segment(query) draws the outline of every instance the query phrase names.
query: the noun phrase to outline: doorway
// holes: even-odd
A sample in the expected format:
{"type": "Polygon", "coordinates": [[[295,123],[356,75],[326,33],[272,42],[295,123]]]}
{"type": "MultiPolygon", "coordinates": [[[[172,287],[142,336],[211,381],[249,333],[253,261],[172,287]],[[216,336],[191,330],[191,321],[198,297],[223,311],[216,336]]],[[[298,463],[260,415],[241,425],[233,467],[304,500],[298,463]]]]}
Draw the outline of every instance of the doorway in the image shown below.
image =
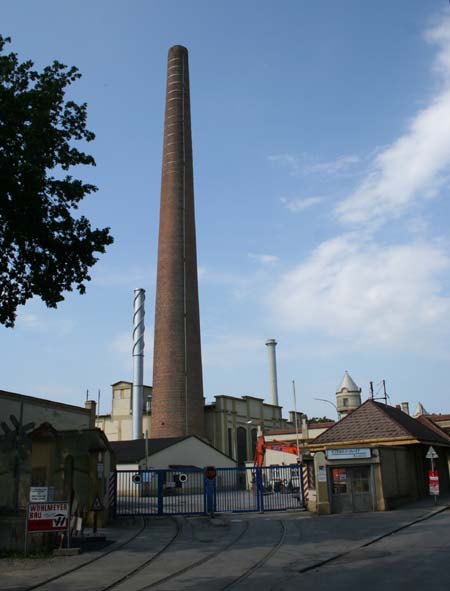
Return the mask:
{"type": "Polygon", "coordinates": [[[373,497],[371,481],[371,465],[363,466],[341,467],[330,468],[331,500],[331,507],[332,513],[341,513],[364,512],[373,511],[373,497]]]}

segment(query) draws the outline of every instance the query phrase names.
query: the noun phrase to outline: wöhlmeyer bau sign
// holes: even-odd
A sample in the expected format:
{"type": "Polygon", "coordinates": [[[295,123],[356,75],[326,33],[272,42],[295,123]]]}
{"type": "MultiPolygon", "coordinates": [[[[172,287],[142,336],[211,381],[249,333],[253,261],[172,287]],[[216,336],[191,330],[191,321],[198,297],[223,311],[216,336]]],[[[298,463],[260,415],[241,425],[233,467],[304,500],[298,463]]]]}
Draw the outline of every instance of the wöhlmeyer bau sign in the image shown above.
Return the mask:
{"type": "Polygon", "coordinates": [[[338,449],[326,449],[326,455],[328,460],[356,459],[366,459],[371,457],[371,452],[370,448],[340,448],[338,449]]]}
{"type": "Polygon", "coordinates": [[[48,503],[29,503],[28,508],[27,530],[31,532],[63,531],[68,528],[69,503],[65,501],[60,502],[48,503]]]}

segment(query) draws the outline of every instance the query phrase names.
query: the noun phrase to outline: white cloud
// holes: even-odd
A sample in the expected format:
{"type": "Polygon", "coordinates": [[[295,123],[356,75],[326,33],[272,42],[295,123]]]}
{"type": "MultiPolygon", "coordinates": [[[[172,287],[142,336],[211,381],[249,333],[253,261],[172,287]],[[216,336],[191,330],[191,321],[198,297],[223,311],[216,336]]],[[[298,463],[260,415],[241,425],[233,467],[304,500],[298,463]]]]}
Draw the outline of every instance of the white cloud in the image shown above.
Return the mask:
{"type": "Polygon", "coordinates": [[[28,330],[42,330],[47,328],[47,324],[42,318],[37,315],[33,313],[23,313],[18,315],[16,325],[16,327],[21,329],[28,330]]]}
{"type": "Polygon", "coordinates": [[[341,155],[332,160],[320,162],[312,163],[307,162],[309,156],[287,153],[271,155],[268,158],[269,161],[276,162],[287,168],[292,176],[303,174],[335,175],[347,171],[348,169],[361,162],[361,158],[355,154],[347,155],[341,155]]]}
{"type": "Polygon", "coordinates": [[[312,254],[309,259],[281,277],[278,286],[272,291],[269,302],[280,322],[288,329],[301,330],[316,329],[338,339],[354,339],[355,344],[396,345],[414,346],[419,348],[434,335],[440,334],[442,326],[450,322],[450,298],[443,295],[440,285],[441,275],[450,268],[450,259],[444,249],[434,244],[422,242],[403,245],[382,246],[370,240],[364,242],[357,233],[349,233],[321,244],[312,254]]]}
{"type": "Polygon", "coordinates": [[[259,360],[262,355],[266,354],[264,350],[264,339],[238,334],[223,334],[210,339],[206,338],[202,346],[202,350],[203,366],[207,368],[234,368],[248,365],[251,361],[259,360]]]}
{"type": "Polygon", "coordinates": [[[269,254],[260,254],[248,253],[248,257],[252,260],[256,261],[263,265],[272,265],[276,263],[280,260],[278,256],[269,254]]]}
{"type": "Polygon", "coordinates": [[[286,208],[290,211],[294,213],[298,213],[305,210],[310,208],[320,203],[323,199],[320,197],[310,197],[306,198],[290,199],[283,197],[280,200],[286,208]]]}
{"type": "MultiPolygon", "coordinates": [[[[129,332],[124,332],[118,333],[113,337],[108,346],[108,350],[124,358],[127,356],[131,359],[132,353],[132,347],[133,343],[132,338],[132,326],[129,332]]],[[[152,355],[153,347],[153,328],[150,326],[146,326],[144,336],[145,348],[144,352],[146,356],[152,355]]]]}
{"type": "Polygon", "coordinates": [[[19,310],[16,323],[16,330],[38,333],[52,333],[54,336],[61,337],[67,336],[73,332],[76,323],[70,318],[64,315],[64,312],[60,310],[50,310],[43,307],[43,305],[39,304],[42,308],[42,312],[38,314],[34,312],[23,312],[19,310]]]}
{"type": "Polygon", "coordinates": [[[427,40],[440,45],[435,62],[435,70],[439,72],[441,83],[441,88],[426,108],[419,111],[410,122],[405,133],[377,155],[366,177],[350,196],[341,202],[336,209],[339,218],[344,222],[362,223],[374,218],[384,219],[388,216],[400,214],[409,206],[418,200],[435,196],[445,181],[444,173],[450,162],[450,19],[445,19],[438,26],[427,32],[427,40]]]}
{"type": "Polygon", "coordinates": [[[201,280],[206,276],[207,272],[207,271],[206,267],[199,265],[198,265],[197,269],[198,279],[201,280]]]}
{"type": "Polygon", "coordinates": [[[304,171],[308,173],[323,174],[331,175],[342,172],[355,165],[360,163],[361,159],[358,155],[343,155],[338,157],[333,160],[306,165],[304,167],[304,171]]]}
{"type": "Polygon", "coordinates": [[[125,333],[121,333],[116,335],[112,340],[109,345],[109,350],[115,353],[122,354],[126,355],[127,354],[131,355],[132,343],[132,337],[131,333],[127,332],[125,333]]]}
{"type": "Polygon", "coordinates": [[[268,156],[268,160],[274,162],[278,162],[289,169],[291,175],[295,176],[301,172],[301,160],[298,156],[287,153],[282,154],[268,156]]]}
{"type": "Polygon", "coordinates": [[[137,287],[150,276],[150,270],[143,267],[133,266],[128,268],[118,269],[120,268],[113,269],[102,266],[104,267],[94,268],[92,272],[92,276],[91,285],[102,287],[129,286],[131,290],[137,287]]]}

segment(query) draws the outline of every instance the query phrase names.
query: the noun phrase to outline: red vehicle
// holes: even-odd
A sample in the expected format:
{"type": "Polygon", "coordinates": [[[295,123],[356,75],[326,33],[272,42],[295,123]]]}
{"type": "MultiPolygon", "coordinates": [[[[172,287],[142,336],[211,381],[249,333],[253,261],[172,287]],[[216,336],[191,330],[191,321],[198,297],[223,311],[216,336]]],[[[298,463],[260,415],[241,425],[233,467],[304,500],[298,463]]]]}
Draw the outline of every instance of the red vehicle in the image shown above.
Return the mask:
{"type": "Polygon", "coordinates": [[[278,441],[267,441],[266,443],[264,436],[260,435],[257,440],[255,449],[254,464],[257,467],[262,467],[264,462],[265,453],[266,449],[270,449],[274,451],[280,451],[286,453],[293,454],[297,459],[299,455],[299,451],[297,445],[288,442],[278,441]]]}

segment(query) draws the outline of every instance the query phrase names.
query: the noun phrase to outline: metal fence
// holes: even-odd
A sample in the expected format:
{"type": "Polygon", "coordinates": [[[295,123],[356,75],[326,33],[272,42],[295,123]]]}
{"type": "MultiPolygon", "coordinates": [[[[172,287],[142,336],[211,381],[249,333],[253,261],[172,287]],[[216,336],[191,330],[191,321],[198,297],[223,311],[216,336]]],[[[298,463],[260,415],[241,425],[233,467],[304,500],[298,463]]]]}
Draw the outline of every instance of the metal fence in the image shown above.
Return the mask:
{"type": "Polygon", "coordinates": [[[257,467],[217,468],[217,477],[211,481],[207,480],[203,469],[188,468],[180,470],[118,470],[114,475],[115,483],[110,487],[114,495],[111,504],[116,515],[155,515],[202,514],[213,511],[218,513],[229,512],[271,511],[290,509],[300,509],[304,507],[304,493],[300,465],[284,466],[257,467]]]}

